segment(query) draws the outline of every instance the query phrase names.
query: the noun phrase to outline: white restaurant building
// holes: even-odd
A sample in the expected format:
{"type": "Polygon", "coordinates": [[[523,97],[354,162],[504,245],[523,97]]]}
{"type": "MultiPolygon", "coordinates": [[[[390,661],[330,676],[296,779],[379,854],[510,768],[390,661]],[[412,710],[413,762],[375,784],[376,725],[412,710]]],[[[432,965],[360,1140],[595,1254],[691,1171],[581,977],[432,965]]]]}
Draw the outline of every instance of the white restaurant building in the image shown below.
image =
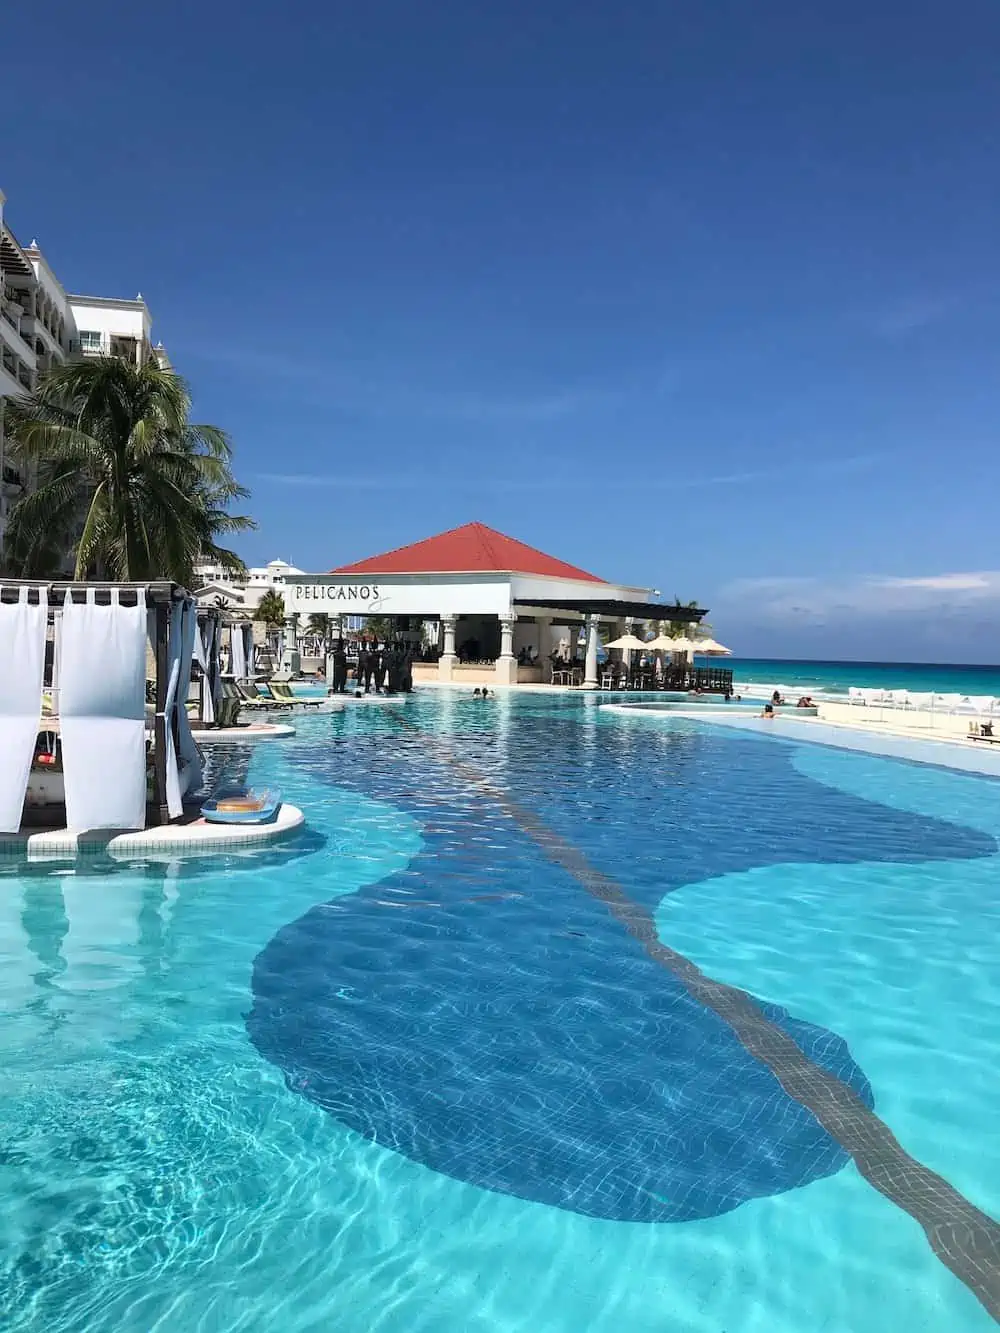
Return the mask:
{"type": "Polygon", "coordinates": [[[621,633],[630,625],[672,619],[698,621],[704,613],[696,609],[678,616],[676,607],[656,602],[657,590],[612,583],[479,523],[471,523],[427,539],[323,574],[285,574],[284,598],[291,632],[300,618],[322,613],[329,615],[334,639],[342,631],[345,616],[362,614],[437,625],[439,660],[415,666],[414,680],[499,684],[538,683],[549,680],[549,656],[560,643],[575,646],[581,634],[586,635],[582,685],[597,688],[600,629],[603,624],[621,633]]]}

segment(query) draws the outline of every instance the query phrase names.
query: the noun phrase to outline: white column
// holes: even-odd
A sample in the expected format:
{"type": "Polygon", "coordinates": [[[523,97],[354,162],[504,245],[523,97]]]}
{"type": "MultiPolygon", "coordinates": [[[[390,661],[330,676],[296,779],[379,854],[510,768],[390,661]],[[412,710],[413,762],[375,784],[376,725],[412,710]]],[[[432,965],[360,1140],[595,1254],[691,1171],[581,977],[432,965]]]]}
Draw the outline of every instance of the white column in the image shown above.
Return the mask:
{"type": "Polygon", "coordinates": [[[280,669],[282,675],[298,676],[301,668],[301,661],[298,646],[298,613],[292,612],[285,615],[284,649],[280,669]]]}
{"type": "Polygon", "coordinates": [[[439,679],[451,681],[453,675],[453,668],[457,661],[455,642],[457,619],[456,615],[441,615],[440,620],[443,633],[443,651],[438,661],[439,679]]]}
{"type": "Polygon", "coordinates": [[[592,614],[587,619],[587,638],[584,685],[584,689],[597,689],[599,684],[598,673],[598,652],[600,640],[599,635],[600,616],[592,614]]]}
{"type": "Polygon", "coordinates": [[[515,613],[509,612],[499,616],[500,630],[500,655],[495,665],[495,672],[497,683],[509,685],[516,684],[517,678],[517,665],[513,652],[513,643],[514,627],[517,618],[515,613]]]}
{"type": "Polygon", "coordinates": [[[441,621],[444,641],[443,646],[443,656],[456,656],[456,646],[455,639],[457,623],[457,616],[442,616],[441,621]]]}
{"type": "Polygon", "coordinates": [[[538,617],[536,621],[536,630],[538,642],[538,663],[541,669],[543,682],[550,683],[552,666],[549,660],[549,655],[552,651],[551,638],[551,617],[538,617]]]}
{"type": "Polygon", "coordinates": [[[511,614],[499,616],[501,640],[500,657],[513,657],[513,638],[516,615],[511,614]]]}

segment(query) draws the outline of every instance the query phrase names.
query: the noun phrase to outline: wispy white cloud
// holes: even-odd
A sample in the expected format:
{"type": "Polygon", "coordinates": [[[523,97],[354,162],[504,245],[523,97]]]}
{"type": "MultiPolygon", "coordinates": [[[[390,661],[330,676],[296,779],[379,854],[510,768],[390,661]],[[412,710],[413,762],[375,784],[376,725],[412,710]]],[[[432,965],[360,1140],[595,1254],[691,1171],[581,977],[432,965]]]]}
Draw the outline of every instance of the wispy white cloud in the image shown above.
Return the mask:
{"type": "Polygon", "coordinates": [[[536,396],[518,396],[500,397],[483,394],[460,392],[421,392],[409,391],[397,394],[396,407],[397,412],[436,418],[481,423],[527,423],[555,421],[608,405],[620,396],[614,392],[580,389],[565,390],[536,396]]]}
{"type": "Polygon", "coordinates": [[[264,375],[272,382],[283,381],[299,390],[310,388],[332,405],[346,411],[374,417],[403,417],[476,423],[523,424],[560,420],[615,404],[625,395],[625,390],[595,385],[564,385],[534,394],[512,389],[508,392],[489,392],[472,389],[407,383],[403,380],[373,379],[364,365],[352,365],[333,355],[326,364],[269,349],[262,351],[221,341],[217,344],[198,346],[191,349],[198,358],[258,382],[264,375]]]}
{"type": "Polygon", "coordinates": [[[383,474],[352,474],[296,472],[262,472],[256,474],[257,481],[270,485],[294,488],[332,488],[344,490],[407,490],[427,483],[427,475],[390,472],[383,474]]]}
{"type": "Polygon", "coordinates": [[[967,618],[989,610],[1000,614],[1000,570],[905,576],[865,575],[837,580],[803,576],[747,578],[734,581],[721,590],[713,605],[743,619],[760,623],[808,625],[834,627],[864,619],[884,621],[906,617],[945,627],[956,618],[967,618]]]}
{"type": "MultiPolygon", "coordinates": [[[[599,484],[589,470],[573,468],[567,463],[562,471],[541,473],[527,460],[519,471],[509,464],[497,460],[491,469],[471,468],[466,456],[456,456],[448,467],[416,473],[387,471],[374,473],[328,472],[260,472],[257,481],[272,485],[307,488],[312,487],[351,490],[408,490],[433,484],[438,490],[508,492],[590,492],[598,483],[602,491],[635,494],[640,479],[630,468],[600,477],[599,484]]],[[[775,467],[753,470],[688,476],[666,475],[641,478],[642,492],[692,490],[755,484],[774,478],[775,467]]],[[[852,473],[876,467],[892,455],[869,454],[802,461],[795,468],[799,481],[852,473]]]]}
{"type": "Polygon", "coordinates": [[[876,337],[891,341],[906,338],[952,315],[960,307],[966,293],[952,292],[941,294],[915,294],[868,314],[866,321],[876,337]]]}
{"type": "Polygon", "coordinates": [[[990,589],[992,575],[984,573],[960,573],[904,578],[890,578],[882,581],[882,587],[915,588],[946,591],[967,592],[990,589]]]}

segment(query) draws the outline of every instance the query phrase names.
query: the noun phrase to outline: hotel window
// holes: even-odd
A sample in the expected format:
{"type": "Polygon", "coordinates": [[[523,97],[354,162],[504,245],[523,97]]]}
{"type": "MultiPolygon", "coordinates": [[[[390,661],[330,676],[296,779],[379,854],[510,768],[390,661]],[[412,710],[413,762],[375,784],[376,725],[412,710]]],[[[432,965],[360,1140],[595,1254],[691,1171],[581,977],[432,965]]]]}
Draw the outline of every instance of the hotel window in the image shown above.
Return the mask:
{"type": "Polygon", "coordinates": [[[96,331],[80,330],[80,338],[81,350],[100,351],[102,343],[102,336],[100,331],[96,331]]]}

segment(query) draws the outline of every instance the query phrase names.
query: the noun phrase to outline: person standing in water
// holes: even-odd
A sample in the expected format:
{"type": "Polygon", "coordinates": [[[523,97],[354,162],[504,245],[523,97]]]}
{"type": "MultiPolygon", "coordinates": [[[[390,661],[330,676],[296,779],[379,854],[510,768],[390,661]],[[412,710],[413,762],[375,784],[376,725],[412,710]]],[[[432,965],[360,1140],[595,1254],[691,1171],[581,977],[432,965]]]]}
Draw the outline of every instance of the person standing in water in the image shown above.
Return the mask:
{"type": "Polygon", "coordinates": [[[338,639],[334,646],[332,656],[333,661],[332,682],[332,689],[334,693],[345,693],[347,684],[347,657],[342,639],[338,639]]]}

